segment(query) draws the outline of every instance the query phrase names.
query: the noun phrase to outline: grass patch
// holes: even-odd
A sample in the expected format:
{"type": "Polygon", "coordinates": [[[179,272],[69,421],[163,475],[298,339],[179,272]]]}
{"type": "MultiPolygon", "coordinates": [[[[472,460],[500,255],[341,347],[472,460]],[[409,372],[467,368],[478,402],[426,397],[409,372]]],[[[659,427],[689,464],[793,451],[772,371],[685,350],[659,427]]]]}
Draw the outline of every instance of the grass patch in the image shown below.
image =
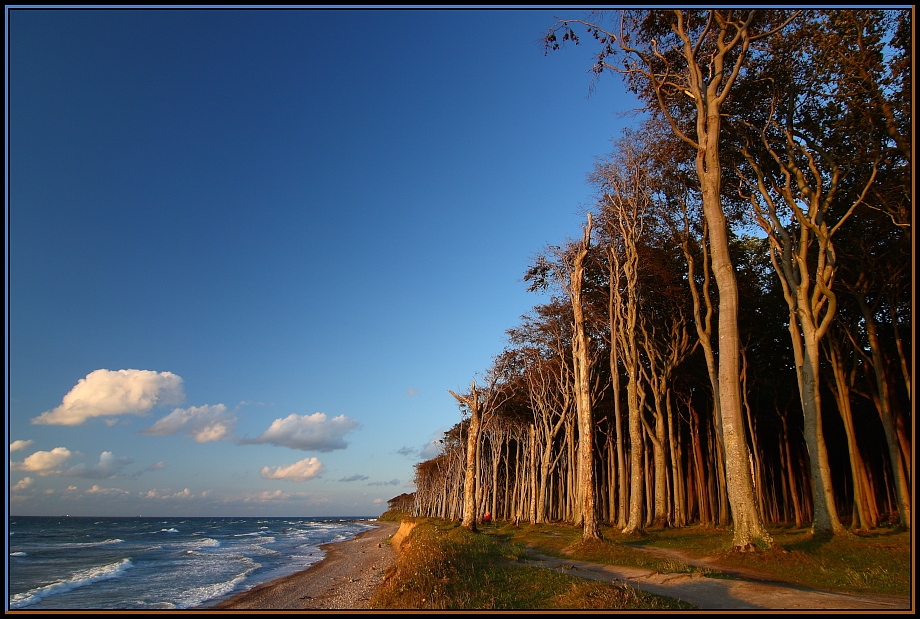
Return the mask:
{"type": "Polygon", "coordinates": [[[567,525],[532,525],[526,524],[516,528],[507,526],[495,531],[515,541],[521,542],[541,553],[554,556],[571,558],[603,564],[635,567],[663,573],[698,573],[712,577],[723,576],[713,570],[691,566],[678,560],[657,557],[624,543],[642,542],[645,538],[637,535],[624,536],[611,527],[601,527],[603,541],[584,542],[581,538],[581,529],[567,525]]]}
{"type": "Polygon", "coordinates": [[[371,601],[371,607],[381,609],[617,609],[688,609],[694,607],[678,601],[651,595],[620,585],[593,582],[548,570],[516,565],[525,555],[525,544],[500,529],[484,533],[472,533],[452,522],[427,520],[418,524],[382,586],[371,601]]]}
{"type": "Polygon", "coordinates": [[[701,572],[708,577],[727,577],[718,571],[692,567],[675,560],[653,557],[636,547],[646,546],[679,550],[696,557],[711,557],[726,568],[744,568],[756,570],[768,578],[816,589],[867,595],[911,595],[911,579],[910,532],[900,529],[880,529],[867,534],[848,534],[840,536],[815,536],[807,529],[774,526],[770,531],[779,547],[775,550],[746,553],[730,552],[732,533],[730,529],[699,526],[651,529],[639,536],[624,536],[611,527],[601,527],[605,542],[582,544],[580,528],[564,525],[522,525],[518,530],[507,526],[499,530],[545,554],[567,557],[611,565],[630,566],[664,572],[701,572]]]}
{"type": "Polygon", "coordinates": [[[898,529],[882,529],[866,534],[849,534],[834,536],[813,535],[806,529],[779,529],[772,532],[776,541],[785,552],[753,553],[749,556],[723,554],[719,560],[727,565],[749,566],[768,573],[777,579],[813,588],[858,594],[911,595],[911,547],[910,532],[898,529]]]}

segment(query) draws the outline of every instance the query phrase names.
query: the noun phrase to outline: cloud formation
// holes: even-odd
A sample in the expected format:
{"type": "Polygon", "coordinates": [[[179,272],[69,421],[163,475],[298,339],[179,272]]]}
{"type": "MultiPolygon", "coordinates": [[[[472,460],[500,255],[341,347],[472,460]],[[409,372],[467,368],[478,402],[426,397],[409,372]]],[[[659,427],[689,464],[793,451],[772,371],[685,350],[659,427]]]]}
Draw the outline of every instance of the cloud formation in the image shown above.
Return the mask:
{"type": "Polygon", "coordinates": [[[94,485],[85,491],[86,494],[104,496],[108,497],[115,496],[120,496],[129,495],[128,491],[116,488],[103,488],[97,485],[94,485]]]}
{"type": "Polygon", "coordinates": [[[306,499],[307,495],[300,493],[287,493],[279,490],[273,491],[264,491],[256,493],[251,492],[245,494],[238,499],[245,503],[259,503],[274,504],[286,502],[296,499],[306,499]]]}
{"type": "Polygon", "coordinates": [[[261,474],[262,478],[267,479],[276,479],[302,482],[317,477],[322,473],[324,466],[317,458],[311,457],[289,465],[285,465],[274,467],[263,467],[261,474]]]}
{"type": "Polygon", "coordinates": [[[23,462],[10,462],[10,470],[33,472],[41,476],[61,475],[63,464],[74,455],[69,449],[62,447],[58,447],[48,451],[38,451],[25,458],[23,462]]]}
{"type": "Polygon", "coordinates": [[[328,419],[325,413],[316,413],[312,415],[301,415],[292,414],[287,417],[274,420],[268,429],[255,439],[240,440],[240,444],[258,444],[267,443],[299,450],[327,452],[348,447],[343,437],[359,426],[358,422],[343,415],[328,419]]]}
{"type": "Polygon", "coordinates": [[[16,440],[9,444],[9,451],[11,452],[25,449],[32,445],[34,441],[30,440],[16,440]]]}
{"type": "Polygon", "coordinates": [[[363,481],[369,479],[369,477],[365,475],[356,474],[339,479],[340,482],[363,481]]]}
{"type": "Polygon", "coordinates": [[[93,465],[78,464],[64,471],[61,475],[67,477],[78,477],[92,479],[101,479],[112,478],[118,476],[123,468],[128,465],[133,463],[133,459],[129,457],[117,457],[111,452],[107,451],[101,453],[97,464],[93,465]]]}
{"type": "Polygon", "coordinates": [[[77,426],[94,417],[109,417],[121,415],[143,415],[156,406],[178,405],[185,400],[181,378],[173,373],[131,369],[115,371],[100,369],[92,372],[78,382],[64,398],[61,405],[32,419],[33,424],[77,426]]]}
{"type": "Polygon", "coordinates": [[[191,437],[197,442],[201,443],[225,439],[232,433],[237,419],[232,412],[228,412],[225,405],[220,404],[212,406],[206,405],[198,407],[191,407],[184,409],[178,408],[159,420],[152,426],[142,431],[143,434],[160,436],[173,435],[181,433],[191,437]]]}
{"type": "Polygon", "coordinates": [[[26,476],[12,487],[11,490],[15,492],[23,491],[29,488],[33,483],[33,478],[26,476]]]}
{"type": "Polygon", "coordinates": [[[211,491],[204,491],[197,495],[186,488],[181,491],[176,492],[166,489],[155,489],[140,493],[139,496],[143,499],[168,500],[188,500],[208,497],[211,491]]]}
{"type": "Polygon", "coordinates": [[[391,486],[389,485],[395,486],[399,484],[399,479],[394,479],[389,481],[383,482],[372,482],[366,485],[371,486],[391,486]]]}
{"type": "Polygon", "coordinates": [[[101,452],[97,465],[77,464],[65,469],[64,464],[73,457],[81,455],[63,447],[57,447],[50,451],[38,451],[27,457],[21,462],[10,462],[10,470],[27,471],[42,476],[78,477],[93,479],[100,479],[111,478],[119,475],[122,469],[134,461],[128,457],[117,457],[111,452],[101,452]]]}

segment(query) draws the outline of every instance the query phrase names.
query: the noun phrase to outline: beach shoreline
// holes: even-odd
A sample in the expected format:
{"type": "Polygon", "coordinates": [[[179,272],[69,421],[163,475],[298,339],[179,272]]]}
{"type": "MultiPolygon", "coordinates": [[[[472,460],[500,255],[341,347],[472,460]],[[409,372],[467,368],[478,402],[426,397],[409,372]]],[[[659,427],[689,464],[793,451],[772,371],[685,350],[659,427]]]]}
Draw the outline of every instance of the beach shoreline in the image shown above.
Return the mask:
{"type": "Polygon", "coordinates": [[[355,609],[366,608],[375,589],[382,582],[385,570],[395,562],[396,552],[386,541],[399,529],[398,523],[375,521],[375,528],[360,533],[352,539],[320,545],[325,555],[321,560],[304,570],[257,586],[226,599],[215,601],[199,607],[203,610],[242,610],[247,609],[272,610],[295,609],[355,609]]]}

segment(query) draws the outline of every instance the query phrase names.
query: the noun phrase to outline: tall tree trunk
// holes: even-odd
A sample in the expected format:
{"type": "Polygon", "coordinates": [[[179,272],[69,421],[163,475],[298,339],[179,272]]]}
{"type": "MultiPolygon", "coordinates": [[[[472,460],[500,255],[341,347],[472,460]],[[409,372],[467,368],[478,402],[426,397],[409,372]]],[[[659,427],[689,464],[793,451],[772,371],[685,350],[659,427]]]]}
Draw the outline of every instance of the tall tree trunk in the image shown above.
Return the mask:
{"type": "Polygon", "coordinates": [[[593,540],[601,538],[598,522],[594,473],[594,440],[593,397],[591,386],[592,361],[589,349],[589,339],[586,333],[582,297],[582,291],[584,272],[584,261],[589,249],[592,226],[592,218],[589,212],[582,245],[574,261],[571,276],[570,292],[575,324],[575,332],[573,342],[573,356],[576,380],[576,405],[579,435],[578,462],[578,476],[579,490],[582,497],[581,515],[584,540],[593,540]]]}
{"type": "Polygon", "coordinates": [[[911,455],[909,448],[905,449],[899,435],[896,416],[891,406],[891,400],[884,360],[878,335],[877,325],[873,313],[861,291],[854,291],[854,295],[859,303],[864,318],[871,357],[870,357],[878,395],[877,407],[885,435],[899,509],[899,523],[905,527],[910,527],[911,519],[911,499],[908,480],[911,455]]]}
{"type": "Polygon", "coordinates": [[[467,405],[471,416],[468,431],[466,453],[466,460],[463,491],[462,514],[462,526],[471,531],[476,531],[476,516],[477,456],[479,449],[479,438],[481,427],[481,420],[480,401],[474,380],[471,385],[471,396],[467,398],[459,396],[451,391],[448,391],[459,401],[467,405]]]}
{"type": "Polygon", "coordinates": [[[866,484],[865,465],[858,446],[850,398],[850,380],[842,358],[842,353],[839,342],[830,335],[827,340],[828,355],[834,379],[831,389],[837,403],[837,407],[844,425],[847,441],[849,459],[853,489],[854,515],[852,528],[862,530],[868,530],[873,528],[878,524],[872,517],[870,509],[866,484]]]}

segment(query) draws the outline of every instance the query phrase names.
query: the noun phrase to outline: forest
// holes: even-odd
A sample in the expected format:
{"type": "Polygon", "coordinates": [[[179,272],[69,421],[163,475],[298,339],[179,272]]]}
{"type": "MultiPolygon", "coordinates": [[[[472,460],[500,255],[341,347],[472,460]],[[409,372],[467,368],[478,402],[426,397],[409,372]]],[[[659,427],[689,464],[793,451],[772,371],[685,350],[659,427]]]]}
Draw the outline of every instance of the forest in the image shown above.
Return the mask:
{"type": "Polygon", "coordinates": [[[390,506],[418,516],[460,520],[471,530],[482,517],[518,522],[566,522],[582,527],[584,540],[599,538],[601,522],[626,533],[696,524],[731,527],[736,549],[770,548],[769,527],[787,524],[830,536],[888,526],[911,527],[912,250],[911,10],[626,10],[555,23],[544,35],[546,53],[560,54],[568,44],[593,47],[595,88],[627,87],[645,105],[644,112],[587,174],[595,194],[582,227],[569,242],[540,251],[522,278],[544,300],[507,330],[507,347],[489,361],[456,397],[461,420],[443,436],[440,455],[416,465],[416,492],[391,499],[390,506]]]}

